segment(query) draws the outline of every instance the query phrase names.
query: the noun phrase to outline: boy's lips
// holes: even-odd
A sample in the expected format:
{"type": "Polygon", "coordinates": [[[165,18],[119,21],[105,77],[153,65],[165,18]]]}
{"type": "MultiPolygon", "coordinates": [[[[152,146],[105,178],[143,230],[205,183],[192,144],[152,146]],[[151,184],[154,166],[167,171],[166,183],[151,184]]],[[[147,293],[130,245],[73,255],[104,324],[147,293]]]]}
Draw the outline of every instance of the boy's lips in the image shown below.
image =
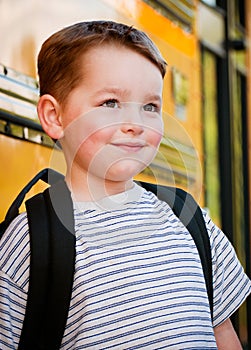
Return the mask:
{"type": "Polygon", "coordinates": [[[133,140],[128,141],[124,140],[119,140],[121,141],[115,141],[111,143],[112,145],[121,149],[127,152],[137,152],[139,151],[146,146],[146,142],[139,140],[131,141],[133,140]]]}

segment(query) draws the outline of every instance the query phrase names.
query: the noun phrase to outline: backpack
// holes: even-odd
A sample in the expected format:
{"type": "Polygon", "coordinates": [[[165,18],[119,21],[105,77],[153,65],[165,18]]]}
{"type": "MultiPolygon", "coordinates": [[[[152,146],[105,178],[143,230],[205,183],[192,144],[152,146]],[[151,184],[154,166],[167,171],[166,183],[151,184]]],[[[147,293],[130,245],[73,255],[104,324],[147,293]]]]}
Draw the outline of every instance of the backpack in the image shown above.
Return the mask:
{"type": "MultiPolygon", "coordinates": [[[[3,222],[0,223],[0,239],[13,219],[19,214],[19,208],[24,200],[25,196],[37,181],[42,180],[52,186],[29,199],[25,202],[28,220],[30,236],[30,272],[28,296],[25,316],[21,335],[18,350],[52,350],[60,348],[66,324],[71,295],[75,265],[75,241],[74,228],[73,205],[70,192],[64,180],[63,175],[51,169],[43,169],[23,188],[10,207],[3,222]]],[[[137,182],[141,186],[157,195],[159,199],[167,202],[173,210],[175,214],[187,228],[195,241],[200,257],[204,274],[212,318],[213,302],[212,268],[210,242],[201,209],[191,195],[179,188],[156,185],[144,182],[137,182]]]]}

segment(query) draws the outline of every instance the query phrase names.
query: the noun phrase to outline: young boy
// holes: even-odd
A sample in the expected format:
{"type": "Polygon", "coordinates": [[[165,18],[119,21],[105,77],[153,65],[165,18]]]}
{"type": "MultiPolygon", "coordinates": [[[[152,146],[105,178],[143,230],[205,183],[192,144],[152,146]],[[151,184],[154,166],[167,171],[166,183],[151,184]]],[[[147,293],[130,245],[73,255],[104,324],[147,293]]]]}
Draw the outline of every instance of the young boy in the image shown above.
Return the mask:
{"type": "MultiPolygon", "coordinates": [[[[38,69],[41,95],[38,105],[38,114],[43,128],[50,137],[60,142],[67,163],[66,183],[71,192],[74,205],[76,244],[76,261],[71,303],[61,349],[227,349],[241,349],[240,343],[229,319],[251,292],[251,284],[226,237],[204,213],[211,244],[213,271],[214,301],[213,324],[210,315],[210,311],[203,273],[197,249],[189,233],[165,202],[158,200],[156,196],[135,184],[132,178],[153,161],[161,140],[163,128],[161,116],[162,89],[166,65],[157,48],[144,33],[126,25],[107,21],[93,21],[72,25],[52,35],[42,46],[38,59],[38,69]]],[[[25,310],[29,280],[29,260],[30,256],[27,217],[24,212],[18,216],[7,230],[1,242],[0,273],[0,308],[1,312],[0,333],[1,349],[15,349],[19,341],[25,310]]]]}

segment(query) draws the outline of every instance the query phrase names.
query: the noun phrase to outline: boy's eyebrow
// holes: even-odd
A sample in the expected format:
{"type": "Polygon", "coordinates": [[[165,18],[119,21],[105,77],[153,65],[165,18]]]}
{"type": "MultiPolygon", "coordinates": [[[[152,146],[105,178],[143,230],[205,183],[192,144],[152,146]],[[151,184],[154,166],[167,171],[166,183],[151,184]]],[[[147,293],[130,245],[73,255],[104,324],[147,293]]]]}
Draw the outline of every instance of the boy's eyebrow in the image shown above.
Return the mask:
{"type": "MultiPolygon", "coordinates": [[[[96,92],[94,96],[106,93],[109,93],[118,95],[122,97],[127,96],[130,94],[130,90],[126,89],[122,89],[118,87],[104,87],[96,92]]],[[[158,94],[150,93],[145,95],[145,99],[147,99],[157,101],[161,103],[162,101],[162,96],[161,96],[158,94]]],[[[130,101],[133,102],[135,101],[130,101]]]]}
{"type": "Polygon", "coordinates": [[[157,101],[160,103],[162,103],[162,97],[160,95],[156,94],[153,94],[151,93],[146,95],[146,99],[157,101]]]}
{"type": "Polygon", "coordinates": [[[129,95],[130,91],[131,90],[125,89],[123,89],[119,87],[106,87],[102,88],[95,93],[95,95],[98,95],[107,93],[114,94],[118,95],[122,97],[128,95],[129,95]]]}

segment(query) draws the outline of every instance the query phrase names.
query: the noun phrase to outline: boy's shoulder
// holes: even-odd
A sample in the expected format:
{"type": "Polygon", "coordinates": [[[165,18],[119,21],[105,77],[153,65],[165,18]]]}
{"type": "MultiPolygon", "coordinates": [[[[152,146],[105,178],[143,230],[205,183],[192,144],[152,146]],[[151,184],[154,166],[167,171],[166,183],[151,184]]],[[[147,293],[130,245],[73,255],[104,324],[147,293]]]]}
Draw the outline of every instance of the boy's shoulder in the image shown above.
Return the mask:
{"type": "Polygon", "coordinates": [[[0,240],[0,242],[1,252],[2,252],[4,248],[10,246],[11,244],[15,244],[16,246],[17,242],[21,242],[20,243],[24,240],[25,237],[29,236],[28,233],[29,232],[28,221],[27,213],[26,211],[17,215],[10,223],[4,232],[0,240]]]}
{"type": "Polygon", "coordinates": [[[3,273],[7,275],[14,283],[27,292],[28,290],[29,269],[28,268],[30,261],[30,243],[29,230],[27,216],[26,212],[20,214],[13,220],[5,231],[0,241],[0,249],[1,253],[0,258],[0,268],[3,273]]]}

